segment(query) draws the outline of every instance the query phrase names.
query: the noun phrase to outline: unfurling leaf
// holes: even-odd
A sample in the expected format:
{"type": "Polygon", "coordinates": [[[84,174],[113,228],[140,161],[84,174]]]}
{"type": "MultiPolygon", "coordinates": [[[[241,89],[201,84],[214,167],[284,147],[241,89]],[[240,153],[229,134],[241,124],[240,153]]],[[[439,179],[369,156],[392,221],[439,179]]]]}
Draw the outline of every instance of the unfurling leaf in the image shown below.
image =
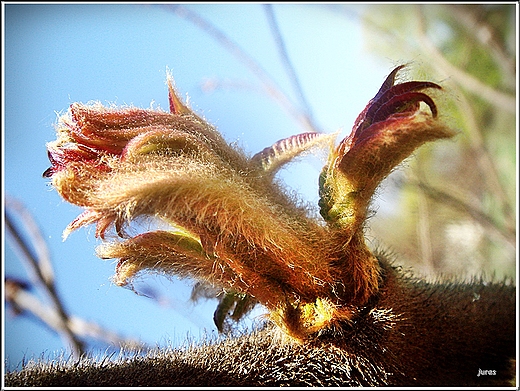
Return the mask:
{"type": "Polygon", "coordinates": [[[436,83],[415,81],[394,85],[395,77],[402,65],[391,72],[376,95],[368,104],[356,120],[350,135],[343,140],[329,158],[329,163],[324,169],[320,178],[320,201],[321,213],[325,220],[343,227],[350,232],[356,232],[366,219],[366,209],[377,187],[388,174],[417,148],[426,142],[453,136],[454,132],[437,119],[437,108],[431,97],[419,91],[427,89],[441,89],[436,83]],[[426,103],[432,113],[423,112],[420,107],[420,102],[426,103]]]}
{"type": "Polygon", "coordinates": [[[251,160],[260,165],[263,171],[274,174],[285,164],[290,162],[297,156],[310,150],[315,146],[321,146],[333,143],[335,136],[316,132],[307,132],[279,140],[271,146],[254,155],[251,160]]]}

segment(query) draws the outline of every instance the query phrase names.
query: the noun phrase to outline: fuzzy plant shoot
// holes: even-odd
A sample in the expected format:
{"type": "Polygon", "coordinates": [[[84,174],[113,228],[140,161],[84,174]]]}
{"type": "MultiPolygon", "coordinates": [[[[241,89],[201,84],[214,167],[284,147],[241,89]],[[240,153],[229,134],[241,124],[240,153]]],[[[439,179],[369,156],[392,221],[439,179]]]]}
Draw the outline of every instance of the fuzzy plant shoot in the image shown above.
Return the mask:
{"type": "MultiPolygon", "coordinates": [[[[307,132],[281,140],[251,157],[226,141],[216,129],[184,104],[175,90],[172,77],[167,78],[170,112],[132,107],[105,107],[100,104],[72,104],[57,126],[57,140],[47,145],[51,166],[44,174],[63,198],[85,210],[64,230],[64,238],[79,227],[96,224],[96,236],[104,240],[96,251],[100,258],[118,260],[113,281],[120,286],[129,285],[141,273],[161,273],[198,280],[222,292],[221,306],[216,313],[219,325],[233,304],[249,306],[256,301],[263,305],[274,328],[283,331],[290,343],[323,350],[332,343],[345,359],[362,372],[360,376],[349,370],[351,378],[342,380],[348,385],[435,384],[436,372],[425,375],[431,364],[427,356],[436,354],[437,365],[444,365],[441,339],[429,341],[421,329],[429,326],[442,331],[442,318],[449,327],[456,319],[429,314],[421,308],[429,305],[440,308],[445,292],[426,285],[417,285],[400,275],[385,256],[373,253],[365,241],[364,227],[374,193],[384,178],[416,149],[425,143],[452,137],[455,133],[440,120],[433,96],[442,93],[440,85],[426,81],[395,82],[403,66],[398,66],[388,76],[377,93],[357,118],[350,134],[337,144],[335,134],[307,132]],[[317,148],[328,150],[328,158],[319,178],[320,220],[290,197],[274,177],[278,170],[297,156],[317,148]],[[134,222],[160,220],[168,227],[131,236],[129,228],[134,222]],[[400,349],[407,354],[417,354],[415,364],[400,364],[400,349]]],[[[454,312],[465,311],[476,287],[453,288],[454,312]]],[[[477,353],[470,348],[466,354],[483,365],[496,356],[493,347],[484,347],[477,353]]],[[[506,298],[507,312],[514,308],[511,291],[497,288],[506,298]]],[[[503,351],[504,360],[492,361],[505,372],[510,354],[503,351]]],[[[440,383],[455,385],[459,375],[450,374],[440,383]]],[[[461,342],[446,349],[447,354],[466,345],[462,337],[461,342]]],[[[512,321],[507,320],[506,339],[510,342],[512,321]]],[[[494,327],[479,326],[479,332],[493,332],[494,327]]],[[[493,292],[487,293],[479,289],[479,297],[493,297],[493,292]]],[[[263,383],[245,381],[242,385],[263,383]]]]}
{"type": "Polygon", "coordinates": [[[182,103],[174,89],[172,79],[168,78],[170,113],[132,108],[107,108],[97,105],[73,104],[58,125],[58,139],[47,146],[52,165],[45,173],[65,200],[86,208],[84,212],[66,228],[64,236],[82,225],[96,223],[96,235],[104,239],[107,230],[113,226],[123,240],[103,244],[97,251],[101,258],[119,258],[114,281],[119,285],[127,285],[137,273],[146,270],[197,278],[222,289],[251,295],[268,309],[271,319],[295,338],[306,339],[335,322],[351,319],[356,308],[363,305],[377,292],[380,278],[378,261],[365,244],[362,232],[368,205],[377,186],[387,174],[416,148],[425,142],[450,136],[452,132],[436,119],[436,108],[431,98],[421,90],[440,88],[435,83],[413,82],[393,85],[399,66],[390,74],[378,93],[357,119],[352,133],[332,150],[321,178],[321,213],[327,224],[309,218],[305,210],[298,208],[272,180],[274,172],[297,155],[317,145],[331,149],[334,136],[317,133],[304,133],[280,141],[250,158],[227,143],[215,129],[182,103]],[[158,218],[170,224],[172,229],[148,232],[125,239],[125,229],[132,221],[144,217],[158,218]],[[429,105],[429,113],[421,110],[420,101],[429,105]]]}

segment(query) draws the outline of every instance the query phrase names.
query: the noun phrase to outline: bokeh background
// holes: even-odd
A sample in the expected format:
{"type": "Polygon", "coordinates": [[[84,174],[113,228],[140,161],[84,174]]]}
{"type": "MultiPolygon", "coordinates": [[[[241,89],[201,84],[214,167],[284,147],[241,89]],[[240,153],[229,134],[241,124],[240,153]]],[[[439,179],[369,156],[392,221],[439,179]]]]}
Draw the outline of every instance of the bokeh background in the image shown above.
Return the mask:
{"type": "MultiPolygon", "coordinates": [[[[348,134],[355,119],[395,65],[409,63],[406,77],[440,82],[447,91],[439,103],[441,115],[460,133],[453,139],[422,147],[383,183],[373,204],[374,215],[367,223],[367,236],[372,246],[390,250],[399,264],[426,278],[482,276],[486,279],[516,279],[516,191],[517,165],[516,70],[517,4],[446,5],[236,4],[147,5],[141,4],[3,4],[3,182],[4,206],[27,242],[35,248],[20,213],[19,201],[40,228],[52,262],[58,295],[68,313],[119,335],[122,339],[136,341],[149,347],[181,344],[186,341],[218,336],[212,317],[218,300],[190,301],[192,282],[158,276],[144,277],[135,284],[135,292],[111,284],[115,262],[99,260],[94,253],[97,242],[92,229],[80,229],[63,242],[60,233],[82,211],[62,200],[41,175],[49,165],[44,145],[55,138],[53,124],[71,103],[92,101],[168,109],[166,75],[168,68],[173,73],[178,90],[187,95],[191,107],[218,127],[228,141],[236,143],[251,155],[282,138],[309,130],[301,118],[311,119],[313,128],[326,132],[342,130],[337,141],[348,134]]],[[[14,370],[32,358],[51,358],[68,349],[63,338],[39,318],[11,301],[3,303],[3,351],[7,370],[14,370]]],[[[303,158],[278,174],[294,192],[315,208],[319,197],[317,181],[325,156],[303,158]]],[[[28,293],[39,308],[50,304],[23,261],[19,248],[4,225],[3,277],[26,283],[17,287],[28,293]]],[[[79,336],[93,355],[118,349],[95,338],[79,336]]],[[[249,327],[262,319],[262,308],[256,308],[241,327],[249,327]]]]}

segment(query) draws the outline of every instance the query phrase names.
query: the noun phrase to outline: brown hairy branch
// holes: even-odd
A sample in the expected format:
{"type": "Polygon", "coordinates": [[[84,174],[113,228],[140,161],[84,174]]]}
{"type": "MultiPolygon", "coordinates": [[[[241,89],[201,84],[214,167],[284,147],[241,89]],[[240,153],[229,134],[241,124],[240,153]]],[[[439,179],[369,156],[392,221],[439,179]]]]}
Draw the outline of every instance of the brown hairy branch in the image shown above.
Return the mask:
{"type": "Polygon", "coordinates": [[[398,276],[397,269],[386,266],[384,294],[353,323],[322,337],[322,343],[298,344],[287,340],[269,328],[246,335],[189,346],[179,349],[159,349],[148,351],[146,355],[126,355],[114,360],[83,358],[78,362],[55,360],[51,364],[41,361],[28,363],[21,371],[5,374],[6,385],[11,387],[44,386],[92,387],[96,386],[115,387],[159,386],[166,387],[198,386],[213,387],[294,386],[374,387],[393,386],[437,387],[441,386],[462,387],[515,387],[515,287],[503,284],[474,282],[468,285],[451,282],[431,284],[398,276]],[[490,375],[480,375],[490,369],[490,375]]]}

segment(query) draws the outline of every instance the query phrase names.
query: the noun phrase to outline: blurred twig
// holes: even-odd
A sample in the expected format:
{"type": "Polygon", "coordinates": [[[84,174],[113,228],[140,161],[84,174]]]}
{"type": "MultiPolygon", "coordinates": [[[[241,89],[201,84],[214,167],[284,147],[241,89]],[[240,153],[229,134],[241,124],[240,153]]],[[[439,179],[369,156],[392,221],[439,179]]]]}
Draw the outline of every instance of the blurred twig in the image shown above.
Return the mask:
{"type": "Polygon", "coordinates": [[[264,91],[259,87],[253,83],[246,81],[225,79],[207,78],[202,81],[201,86],[202,91],[209,93],[219,88],[226,89],[241,90],[252,93],[259,93],[264,91]]]}
{"type": "Polygon", "coordinates": [[[420,254],[420,260],[421,264],[426,265],[431,270],[435,269],[434,268],[433,250],[431,236],[431,229],[432,227],[430,215],[430,209],[426,197],[423,193],[419,192],[418,195],[418,215],[417,232],[420,254]]]}
{"type": "Polygon", "coordinates": [[[304,110],[298,109],[291,101],[267,72],[248,54],[236,43],[214,25],[195,12],[187,8],[177,4],[162,4],[163,7],[173,12],[179,16],[193,23],[204,31],[210,36],[215,39],[226,49],[249,69],[260,81],[269,96],[270,96],[284,108],[302,127],[308,131],[320,132],[320,131],[311,120],[310,115],[304,110]]]}
{"type": "Polygon", "coordinates": [[[486,147],[482,130],[478,123],[472,106],[466,97],[464,93],[458,94],[459,99],[458,104],[458,108],[461,115],[464,119],[469,136],[470,146],[474,156],[484,175],[483,176],[488,183],[488,187],[493,194],[497,197],[501,205],[500,210],[504,216],[513,215],[512,210],[506,190],[501,182],[498,169],[494,160],[486,147]]]}
{"type": "MultiPolygon", "coordinates": [[[[11,304],[17,313],[21,313],[27,311],[43,322],[54,331],[61,333],[63,319],[61,314],[53,308],[48,306],[41,302],[37,296],[29,292],[29,285],[20,282],[6,277],[5,288],[6,300],[11,304]]],[[[126,339],[121,337],[115,333],[101,327],[97,324],[92,322],[88,322],[76,316],[71,316],[67,318],[67,325],[72,334],[77,337],[88,338],[92,338],[126,350],[135,350],[142,349],[143,345],[140,342],[126,339]]]]}
{"type": "Polygon", "coordinates": [[[54,274],[48,248],[39,228],[28,210],[19,201],[6,196],[5,225],[15,245],[14,247],[23,263],[26,267],[34,285],[39,287],[51,301],[51,306],[46,305],[36,296],[29,292],[31,285],[11,278],[6,278],[5,285],[5,300],[12,305],[16,313],[22,313],[26,311],[33,315],[59,334],[71,349],[73,359],[79,359],[85,352],[85,344],[80,337],[90,337],[117,346],[135,350],[144,346],[135,341],[124,339],[92,322],[87,322],[77,317],[68,315],[60,298],[54,280],[54,274]],[[13,215],[19,219],[23,227],[22,231],[17,227],[13,215]],[[28,234],[28,240],[23,234],[28,234]]]}
{"type": "Polygon", "coordinates": [[[516,233],[514,229],[504,228],[500,227],[494,220],[493,218],[482,211],[477,207],[469,204],[463,200],[449,193],[433,187],[421,180],[410,181],[411,185],[416,186],[429,197],[437,202],[450,206],[469,215],[472,219],[484,228],[488,232],[515,250],[516,246],[516,233]]]}
{"type": "Polygon", "coordinates": [[[501,109],[504,109],[511,113],[516,113],[517,109],[516,97],[502,92],[482,82],[458,67],[449,62],[428,37],[426,33],[426,22],[423,10],[421,6],[416,6],[418,25],[417,38],[422,45],[423,49],[431,58],[433,63],[439,69],[448,74],[455,80],[465,89],[476,94],[488,103],[501,109]]]}
{"type": "Polygon", "coordinates": [[[309,123],[316,129],[318,128],[313,119],[311,107],[306,98],[302,87],[293,65],[289,57],[284,40],[281,34],[273,9],[272,4],[264,4],[264,7],[271,30],[273,36],[277,45],[279,53],[288,76],[298,97],[303,108],[303,112],[306,116],[309,123]]]}
{"type": "Polygon", "coordinates": [[[6,198],[5,224],[7,229],[14,241],[20,253],[20,258],[29,270],[33,281],[42,288],[52,302],[54,308],[54,312],[57,314],[55,328],[70,347],[74,358],[79,359],[84,352],[84,345],[70,329],[69,321],[69,317],[58,295],[54,281],[48,250],[42,235],[29,212],[18,202],[10,198],[6,198]],[[17,212],[18,216],[23,224],[26,232],[30,234],[31,238],[30,242],[36,247],[36,255],[31,249],[31,247],[15,224],[11,214],[13,212],[17,212]]]}
{"type": "Polygon", "coordinates": [[[505,82],[509,87],[514,89],[516,86],[516,64],[515,57],[509,53],[507,49],[498,37],[500,35],[491,24],[479,17],[475,9],[472,5],[458,4],[445,4],[449,11],[467,31],[473,34],[480,43],[489,49],[488,51],[494,58],[496,64],[501,68],[504,75],[506,75],[505,82]]]}

